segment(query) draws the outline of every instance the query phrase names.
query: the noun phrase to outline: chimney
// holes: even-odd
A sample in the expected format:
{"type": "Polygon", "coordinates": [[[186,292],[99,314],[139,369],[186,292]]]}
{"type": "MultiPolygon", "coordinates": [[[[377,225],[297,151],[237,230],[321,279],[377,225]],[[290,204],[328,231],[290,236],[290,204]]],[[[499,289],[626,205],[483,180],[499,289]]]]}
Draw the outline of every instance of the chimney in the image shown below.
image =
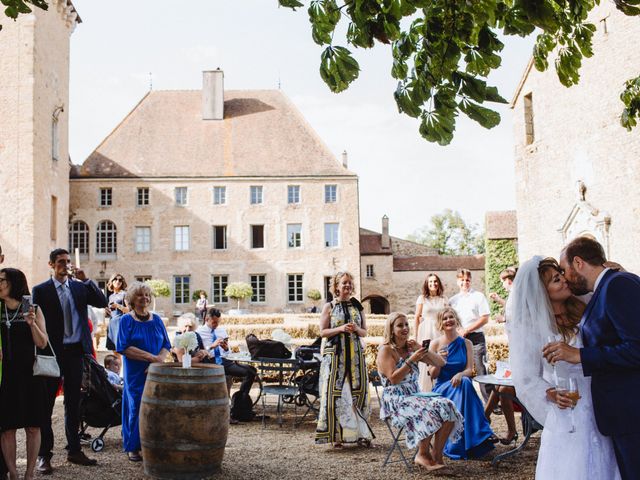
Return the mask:
{"type": "Polygon", "coordinates": [[[342,153],[342,164],[344,168],[348,168],[348,155],[346,150],[345,149],[342,153]]]}
{"type": "Polygon", "coordinates": [[[382,218],[382,226],[381,247],[384,249],[391,249],[391,243],[389,233],[389,219],[386,214],[382,218]]]}
{"type": "Polygon", "coordinates": [[[214,71],[203,71],[202,106],[203,120],[222,120],[224,117],[224,72],[218,68],[214,71]]]}

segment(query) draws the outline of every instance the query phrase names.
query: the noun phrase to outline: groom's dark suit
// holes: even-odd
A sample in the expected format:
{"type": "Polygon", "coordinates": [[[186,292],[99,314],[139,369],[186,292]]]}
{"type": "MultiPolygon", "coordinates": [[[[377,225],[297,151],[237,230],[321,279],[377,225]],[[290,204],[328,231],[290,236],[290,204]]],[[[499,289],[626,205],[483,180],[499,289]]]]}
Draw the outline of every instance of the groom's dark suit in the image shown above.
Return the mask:
{"type": "MultiPolygon", "coordinates": [[[[65,410],[65,430],[68,444],[67,449],[71,453],[80,451],[79,426],[79,414],[80,394],[83,366],[83,354],[92,354],[93,346],[88,324],[87,305],[103,308],[107,306],[107,301],[101,290],[90,280],[83,281],[69,280],[69,288],[75,309],[80,318],[80,341],[76,343],[64,344],[64,315],[54,281],[50,279],[32,288],[33,300],[41,309],[45,318],[46,328],[51,345],[54,349],[64,382],[65,410]]],[[[41,429],[41,442],[39,456],[51,459],[54,442],[54,438],[51,426],[51,418],[60,379],[47,378],[48,397],[47,414],[41,429]]]]}
{"type": "Polygon", "coordinates": [[[581,330],[584,347],[580,352],[584,375],[593,377],[591,386],[596,422],[601,434],[612,437],[617,459],[623,479],[636,479],[640,474],[640,409],[638,402],[640,398],[640,311],[638,307],[640,296],[640,277],[631,273],[608,270],[604,275],[598,285],[584,313],[581,330]]]}

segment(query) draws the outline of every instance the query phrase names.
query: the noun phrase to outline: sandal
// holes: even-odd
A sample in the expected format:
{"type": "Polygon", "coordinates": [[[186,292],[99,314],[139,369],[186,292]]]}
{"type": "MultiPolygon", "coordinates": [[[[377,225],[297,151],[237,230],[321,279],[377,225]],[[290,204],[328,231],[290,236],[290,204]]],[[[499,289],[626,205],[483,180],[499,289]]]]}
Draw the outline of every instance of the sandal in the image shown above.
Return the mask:
{"type": "Polygon", "coordinates": [[[487,440],[491,443],[493,444],[502,443],[502,439],[501,439],[494,434],[492,434],[487,440]]]}
{"type": "Polygon", "coordinates": [[[357,442],[358,446],[367,448],[371,448],[371,440],[362,438],[361,438],[357,440],[357,442]]]}
{"type": "Polygon", "coordinates": [[[511,438],[503,438],[499,440],[502,445],[508,445],[512,443],[517,444],[518,438],[519,436],[517,431],[511,438]]]}

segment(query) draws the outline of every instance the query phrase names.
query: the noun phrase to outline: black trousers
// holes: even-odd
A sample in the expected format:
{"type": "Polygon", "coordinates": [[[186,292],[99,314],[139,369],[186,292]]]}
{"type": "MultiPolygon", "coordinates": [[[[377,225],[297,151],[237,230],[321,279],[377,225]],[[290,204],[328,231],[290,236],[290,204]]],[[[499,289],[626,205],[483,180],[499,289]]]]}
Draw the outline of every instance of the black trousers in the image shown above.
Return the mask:
{"type": "Polygon", "coordinates": [[[247,365],[242,365],[232,361],[223,358],[223,366],[225,370],[225,375],[229,376],[238,377],[243,379],[239,390],[244,393],[249,394],[257,372],[254,367],[247,365]]]}
{"type": "Polygon", "coordinates": [[[617,461],[622,480],[630,480],[637,479],[640,471],[640,457],[638,453],[638,448],[640,445],[640,434],[619,435],[613,435],[611,436],[617,461]]]}
{"type": "MultiPolygon", "coordinates": [[[[81,395],[81,387],[83,368],[83,358],[84,352],[80,343],[64,345],[62,354],[59,358],[64,385],[65,430],[67,441],[66,449],[71,453],[81,451],[79,433],[80,416],[79,411],[81,395]]],[[[59,380],[54,378],[47,378],[47,396],[45,421],[41,427],[41,443],[38,455],[49,459],[53,456],[54,437],[51,422],[59,380]]]]}

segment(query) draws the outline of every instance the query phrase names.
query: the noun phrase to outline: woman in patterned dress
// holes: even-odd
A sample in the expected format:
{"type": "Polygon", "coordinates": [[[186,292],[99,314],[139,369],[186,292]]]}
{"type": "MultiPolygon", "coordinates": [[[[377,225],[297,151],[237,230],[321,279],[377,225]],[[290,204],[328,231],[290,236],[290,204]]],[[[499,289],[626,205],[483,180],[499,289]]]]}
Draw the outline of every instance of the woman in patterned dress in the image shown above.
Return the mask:
{"type": "Polygon", "coordinates": [[[343,443],[357,443],[368,447],[374,435],[367,421],[370,414],[368,383],[368,376],[361,339],[366,335],[366,323],[362,305],[353,297],[353,276],[346,272],[339,272],[333,279],[332,289],[335,296],[334,300],[324,306],[320,320],[320,334],[323,339],[323,358],[320,371],[320,408],[315,439],[316,444],[332,443],[335,447],[341,447],[343,443]]]}
{"type": "Polygon", "coordinates": [[[380,418],[384,420],[389,419],[395,428],[404,428],[407,447],[411,449],[419,447],[414,462],[430,471],[444,468],[443,449],[447,439],[458,440],[463,433],[463,419],[452,401],[440,396],[427,397],[420,394],[418,383],[418,362],[441,366],[445,366],[445,360],[436,353],[420,347],[415,340],[409,340],[409,323],[406,314],[395,312],[390,314],[385,323],[384,341],[378,353],[377,364],[383,387],[380,409],[380,418]]]}

